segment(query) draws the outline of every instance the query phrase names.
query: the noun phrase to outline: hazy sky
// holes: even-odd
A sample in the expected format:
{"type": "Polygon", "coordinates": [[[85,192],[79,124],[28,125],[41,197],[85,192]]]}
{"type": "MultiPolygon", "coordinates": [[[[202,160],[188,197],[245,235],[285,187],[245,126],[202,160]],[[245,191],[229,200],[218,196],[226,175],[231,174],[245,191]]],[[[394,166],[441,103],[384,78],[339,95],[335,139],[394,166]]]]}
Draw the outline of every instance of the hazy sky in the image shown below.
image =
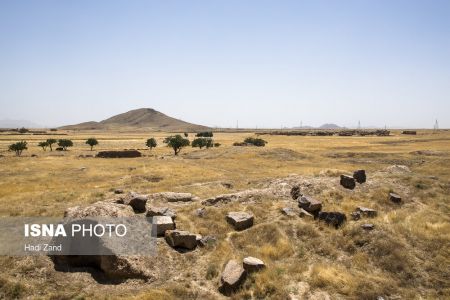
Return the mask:
{"type": "Polygon", "coordinates": [[[102,119],[136,108],[150,107],[183,120],[211,126],[235,126],[238,119],[241,127],[271,127],[307,125],[320,125],[326,122],[349,126],[363,125],[418,127],[432,127],[436,117],[442,127],[450,127],[450,1],[375,0],[339,1],[210,0],[112,1],[40,1],[0,1],[0,119],[26,119],[43,125],[52,126],[102,119]]]}

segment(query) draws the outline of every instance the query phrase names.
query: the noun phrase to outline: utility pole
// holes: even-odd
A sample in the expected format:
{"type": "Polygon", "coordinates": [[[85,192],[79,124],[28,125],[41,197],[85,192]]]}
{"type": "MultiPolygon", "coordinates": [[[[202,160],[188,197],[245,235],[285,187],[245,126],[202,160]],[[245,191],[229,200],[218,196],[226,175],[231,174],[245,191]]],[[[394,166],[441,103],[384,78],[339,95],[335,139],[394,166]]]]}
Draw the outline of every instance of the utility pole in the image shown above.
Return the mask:
{"type": "Polygon", "coordinates": [[[358,125],[357,129],[360,130],[361,129],[361,125],[359,119],[358,121],[358,125]]]}
{"type": "Polygon", "coordinates": [[[436,118],[434,126],[434,132],[437,132],[439,129],[438,121],[436,118]]]}

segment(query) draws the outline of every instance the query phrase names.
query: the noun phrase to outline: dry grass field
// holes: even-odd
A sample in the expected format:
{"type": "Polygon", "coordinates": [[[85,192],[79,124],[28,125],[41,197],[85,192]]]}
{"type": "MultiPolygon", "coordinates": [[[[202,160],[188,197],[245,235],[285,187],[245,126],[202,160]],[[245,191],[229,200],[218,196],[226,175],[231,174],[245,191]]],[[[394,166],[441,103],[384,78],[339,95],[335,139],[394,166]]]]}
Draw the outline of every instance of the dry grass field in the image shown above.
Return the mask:
{"type": "Polygon", "coordinates": [[[202,206],[201,201],[174,206],[178,214],[177,226],[200,234],[217,236],[217,244],[187,253],[180,253],[167,246],[163,239],[158,241],[158,278],[153,282],[130,280],[120,284],[99,283],[87,272],[57,272],[48,257],[0,257],[0,298],[77,299],[214,299],[223,297],[217,290],[222,269],[228,259],[253,256],[264,259],[267,269],[249,276],[241,289],[233,295],[234,299],[375,299],[380,295],[385,299],[450,299],[450,131],[441,130],[437,133],[420,130],[416,136],[404,135],[395,130],[390,137],[260,136],[269,142],[266,147],[233,147],[234,143],[254,134],[241,132],[215,133],[214,140],[222,145],[213,149],[184,148],[178,156],[162,144],[162,139],[170,134],[162,132],[56,132],[68,134],[51,137],[72,139],[75,145],[67,151],[44,151],[36,145],[50,136],[42,135],[0,135],[0,216],[62,216],[67,207],[89,204],[112,197],[115,188],[147,194],[164,191],[189,192],[203,199],[217,195],[262,187],[276,179],[309,183],[308,194],[322,200],[327,211],[342,211],[348,216],[344,227],[335,229],[317,221],[281,215],[281,207],[296,207],[293,199],[264,197],[207,207],[205,218],[195,217],[194,210],[202,206]],[[236,233],[225,221],[226,212],[238,210],[251,211],[255,216],[255,226],[236,233]],[[354,190],[346,190],[339,185],[339,174],[352,172],[357,169],[366,169],[368,181],[354,190]],[[378,217],[366,221],[375,224],[374,231],[365,231],[359,226],[365,221],[352,221],[350,215],[358,205],[378,210],[378,217]],[[141,149],[145,157],[112,159],[79,156],[94,155],[98,150],[141,149]],[[28,148],[20,158],[7,151],[8,145],[22,139],[28,141],[28,148]],[[401,205],[391,204],[387,197],[390,190],[400,194],[404,200],[401,205]],[[92,151],[83,142],[92,135],[101,143],[92,151]],[[145,140],[151,137],[157,138],[158,147],[150,151],[145,149],[145,140]],[[410,171],[393,166],[406,165],[410,171]]]}

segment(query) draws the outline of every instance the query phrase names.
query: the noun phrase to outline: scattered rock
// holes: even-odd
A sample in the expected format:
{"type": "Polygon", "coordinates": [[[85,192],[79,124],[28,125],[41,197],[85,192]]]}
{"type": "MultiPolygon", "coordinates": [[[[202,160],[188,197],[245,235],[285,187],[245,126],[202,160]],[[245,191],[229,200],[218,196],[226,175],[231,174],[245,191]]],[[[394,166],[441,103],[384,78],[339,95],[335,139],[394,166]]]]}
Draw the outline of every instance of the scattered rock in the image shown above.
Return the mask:
{"type": "Polygon", "coordinates": [[[361,213],[358,211],[354,211],[356,212],[352,212],[351,215],[352,219],[355,221],[359,220],[360,218],[361,220],[361,213]]]}
{"type": "Polygon", "coordinates": [[[318,215],[318,219],[325,222],[326,223],[335,227],[336,229],[343,225],[343,224],[346,220],[346,217],[344,213],[336,212],[319,212],[318,215]]]}
{"type": "Polygon", "coordinates": [[[198,240],[197,241],[198,245],[202,247],[206,247],[206,246],[214,244],[217,240],[216,237],[212,236],[206,236],[202,237],[198,240]]]}
{"type": "Polygon", "coordinates": [[[364,207],[359,207],[355,210],[362,216],[369,217],[375,217],[377,216],[377,212],[376,210],[364,207]]]}
{"type": "Polygon", "coordinates": [[[228,189],[232,189],[233,188],[233,184],[230,182],[224,182],[220,183],[223,184],[221,185],[228,189]]]}
{"type": "Polygon", "coordinates": [[[351,189],[351,190],[355,188],[356,184],[355,185],[355,180],[352,176],[346,175],[341,175],[340,178],[340,183],[344,188],[351,189]]]}
{"type": "Polygon", "coordinates": [[[199,199],[190,193],[186,193],[168,192],[160,192],[162,193],[157,193],[151,194],[148,196],[152,199],[156,200],[160,200],[170,202],[188,202],[193,201],[199,199]]]}
{"type": "Polygon", "coordinates": [[[124,193],[123,189],[115,189],[114,192],[114,194],[123,194],[124,193]]]}
{"type": "Polygon", "coordinates": [[[173,218],[171,219],[175,219],[176,217],[176,212],[170,208],[166,207],[152,207],[154,206],[148,207],[147,205],[147,211],[146,215],[147,217],[160,216],[167,216],[173,218]]]}
{"type": "Polygon", "coordinates": [[[236,230],[243,230],[253,226],[254,219],[254,215],[244,212],[229,212],[226,217],[227,222],[231,224],[236,230]]]}
{"type": "Polygon", "coordinates": [[[365,182],[366,182],[366,175],[365,170],[358,170],[353,173],[353,177],[356,181],[357,182],[361,184],[365,182]]]}
{"type": "Polygon", "coordinates": [[[411,171],[408,166],[402,165],[394,165],[387,167],[385,170],[390,173],[410,173],[411,171]]]}
{"type": "Polygon", "coordinates": [[[142,213],[146,211],[146,205],[148,198],[148,196],[146,195],[139,194],[132,192],[131,194],[130,192],[128,204],[132,207],[135,212],[142,213]]]}
{"type": "Polygon", "coordinates": [[[303,218],[307,218],[314,219],[314,215],[311,214],[305,210],[301,208],[299,214],[300,217],[303,218]]]}
{"type": "Polygon", "coordinates": [[[166,231],[169,230],[174,230],[175,228],[175,223],[174,223],[172,218],[168,216],[154,216],[152,220],[152,223],[156,225],[157,236],[164,236],[166,231]]]}
{"type": "Polygon", "coordinates": [[[242,265],[235,260],[229,260],[224,269],[221,276],[221,285],[219,289],[220,292],[225,295],[231,295],[245,280],[246,276],[246,272],[242,265]]]}
{"type": "Polygon", "coordinates": [[[139,151],[135,150],[125,150],[121,151],[100,151],[96,156],[96,157],[103,158],[130,158],[141,157],[142,155],[139,151]]]}
{"type": "Polygon", "coordinates": [[[293,208],[287,207],[285,207],[281,209],[282,214],[286,215],[287,216],[292,216],[290,217],[296,216],[296,213],[293,208]]]}
{"type": "Polygon", "coordinates": [[[253,257],[245,257],[243,261],[243,268],[248,272],[252,272],[260,270],[265,267],[265,265],[263,261],[257,258],[253,257]]]}
{"type": "Polygon", "coordinates": [[[196,234],[191,233],[187,231],[177,230],[167,230],[165,233],[165,238],[167,242],[171,247],[176,248],[182,248],[190,250],[195,249],[197,245],[197,238],[196,234]]]}
{"type": "Polygon", "coordinates": [[[401,196],[398,195],[394,193],[389,193],[389,197],[390,201],[391,201],[398,204],[401,203],[402,199],[401,196]]]}
{"type": "Polygon", "coordinates": [[[38,155],[34,154],[32,154],[31,157],[38,157],[38,155]]]}
{"type": "Polygon", "coordinates": [[[290,194],[292,198],[292,199],[296,200],[300,197],[302,196],[300,186],[298,185],[294,185],[291,190],[290,193],[290,194]]]}
{"type": "Polygon", "coordinates": [[[206,209],[204,208],[199,208],[195,210],[195,215],[199,217],[204,217],[206,214],[206,209]]]}
{"type": "Polygon", "coordinates": [[[362,229],[367,230],[373,230],[375,226],[373,225],[375,224],[366,223],[368,224],[362,224],[361,227],[362,229]]]}
{"type": "Polygon", "coordinates": [[[321,201],[320,201],[308,196],[301,196],[299,200],[298,201],[299,207],[310,213],[315,214],[316,214],[322,209],[322,205],[321,201]]]}

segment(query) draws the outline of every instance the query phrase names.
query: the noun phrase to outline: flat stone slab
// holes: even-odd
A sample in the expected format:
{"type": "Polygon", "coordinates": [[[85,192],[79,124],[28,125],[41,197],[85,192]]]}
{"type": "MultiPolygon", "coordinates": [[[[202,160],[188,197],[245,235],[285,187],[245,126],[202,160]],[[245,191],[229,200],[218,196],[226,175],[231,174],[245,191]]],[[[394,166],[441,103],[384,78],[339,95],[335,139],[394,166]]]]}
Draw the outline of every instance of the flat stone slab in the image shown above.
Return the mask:
{"type": "Polygon", "coordinates": [[[393,193],[389,193],[389,197],[390,201],[391,201],[398,204],[402,202],[402,200],[401,196],[400,196],[397,194],[393,193]]]}
{"type": "Polygon", "coordinates": [[[253,226],[254,218],[255,217],[251,214],[246,212],[229,212],[226,217],[227,222],[231,224],[236,230],[243,230],[253,226]]]}
{"type": "Polygon", "coordinates": [[[146,215],[147,217],[162,216],[168,216],[175,220],[176,216],[176,212],[170,208],[166,207],[161,207],[149,206],[151,207],[147,207],[147,211],[146,215]]]}
{"type": "Polygon", "coordinates": [[[189,232],[188,231],[176,230],[167,230],[165,233],[165,237],[166,241],[169,245],[170,246],[174,248],[182,248],[190,250],[195,249],[197,245],[197,235],[189,232]]]}
{"type": "Polygon", "coordinates": [[[366,230],[370,231],[368,230],[373,230],[375,226],[373,225],[375,224],[371,224],[367,223],[368,224],[362,224],[361,227],[362,229],[366,230]]]}
{"type": "Polygon", "coordinates": [[[298,201],[299,207],[310,213],[312,213],[314,214],[318,212],[322,209],[322,205],[321,201],[320,201],[308,196],[302,196],[298,201]]]}
{"type": "Polygon", "coordinates": [[[359,212],[361,216],[370,217],[376,217],[377,215],[377,211],[373,209],[364,207],[357,207],[356,212],[359,212]]]}
{"type": "Polygon", "coordinates": [[[221,276],[221,285],[219,289],[220,292],[225,295],[229,295],[235,291],[244,281],[246,276],[246,272],[242,265],[238,261],[234,260],[229,260],[224,269],[221,276]]]}
{"type": "Polygon", "coordinates": [[[166,231],[169,230],[174,230],[175,228],[175,224],[170,216],[155,216],[154,215],[152,223],[156,225],[157,235],[158,236],[164,236],[166,231]]]}
{"type": "Polygon", "coordinates": [[[280,210],[283,215],[289,216],[291,217],[296,216],[296,213],[294,209],[290,207],[285,207],[280,210]]]}
{"type": "Polygon", "coordinates": [[[243,260],[243,268],[248,272],[252,272],[257,271],[265,267],[265,263],[261,260],[257,258],[253,257],[245,257],[243,260]]]}

